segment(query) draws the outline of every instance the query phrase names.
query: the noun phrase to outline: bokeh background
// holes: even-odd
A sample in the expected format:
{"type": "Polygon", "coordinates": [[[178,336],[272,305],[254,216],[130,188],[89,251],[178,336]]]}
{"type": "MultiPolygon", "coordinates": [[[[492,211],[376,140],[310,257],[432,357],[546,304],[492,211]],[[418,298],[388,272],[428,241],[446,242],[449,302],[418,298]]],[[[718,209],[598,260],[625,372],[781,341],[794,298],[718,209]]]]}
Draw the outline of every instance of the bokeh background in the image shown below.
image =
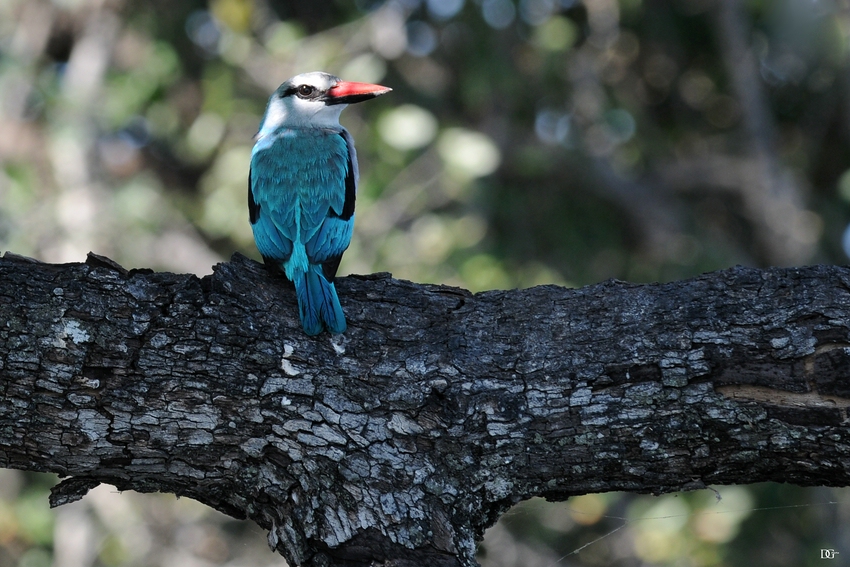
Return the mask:
{"type": "MultiPolygon", "coordinates": [[[[850,243],[850,19],[846,0],[221,0],[0,0],[0,249],[50,262],[82,262],[88,250],[111,257],[125,266],[205,274],[237,250],[257,259],[247,218],[246,183],[251,145],[268,96],[280,82],[299,72],[322,69],[351,80],[386,83],[394,93],[344,111],[343,120],[357,141],[362,171],[354,239],[339,273],[386,271],[414,281],[455,284],[475,291],[550,283],[579,286],[614,277],[637,282],[670,281],[737,264],[756,266],[846,262],[850,243]]],[[[485,567],[586,565],[651,566],[824,565],[820,549],[840,551],[830,565],[850,565],[850,491],[765,484],[659,497],[620,494],[588,495],[560,504],[535,499],[518,505],[488,532],[479,554],[485,567]]],[[[261,529],[226,517],[190,500],[123,492],[102,485],[82,501],[50,512],[46,494],[56,477],[0,469],[0,567],[142,567],[283,566],[284,560],[268,551],[261,529]]]]}

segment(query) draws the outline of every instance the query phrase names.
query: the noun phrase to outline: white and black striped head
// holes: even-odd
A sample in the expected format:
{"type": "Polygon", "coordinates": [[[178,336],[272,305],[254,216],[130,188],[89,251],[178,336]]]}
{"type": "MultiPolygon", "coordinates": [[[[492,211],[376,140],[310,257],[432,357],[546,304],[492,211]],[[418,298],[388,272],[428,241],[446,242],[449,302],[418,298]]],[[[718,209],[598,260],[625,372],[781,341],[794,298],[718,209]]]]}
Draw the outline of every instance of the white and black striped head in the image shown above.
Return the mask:
{"type": "Polygon", "coordinates": [[[337,77],[323,72],[310,72],[297,75],[284,82],[270,98],[260,129],[260,136],[268,134],[280,127],[297,128],[338,128],[340,112],[349,104],[364,101],[389,92],[390,88],[374,84],[343,81],[337,77]]]}

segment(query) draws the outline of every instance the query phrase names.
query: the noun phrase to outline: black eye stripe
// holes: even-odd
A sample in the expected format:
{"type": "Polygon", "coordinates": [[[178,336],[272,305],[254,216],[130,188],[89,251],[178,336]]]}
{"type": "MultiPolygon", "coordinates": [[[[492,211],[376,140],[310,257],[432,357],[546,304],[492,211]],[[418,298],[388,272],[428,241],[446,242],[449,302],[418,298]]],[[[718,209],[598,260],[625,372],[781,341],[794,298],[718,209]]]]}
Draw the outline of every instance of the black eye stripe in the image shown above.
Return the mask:
{"type": "Polygon", "coordinates": [[[289,87],[280,93],[280,98],[288,97],[293,95],[303,99],[310,100],[319,98],[324,93],[320,89],[311,85],[303,84],[289,87]]]}

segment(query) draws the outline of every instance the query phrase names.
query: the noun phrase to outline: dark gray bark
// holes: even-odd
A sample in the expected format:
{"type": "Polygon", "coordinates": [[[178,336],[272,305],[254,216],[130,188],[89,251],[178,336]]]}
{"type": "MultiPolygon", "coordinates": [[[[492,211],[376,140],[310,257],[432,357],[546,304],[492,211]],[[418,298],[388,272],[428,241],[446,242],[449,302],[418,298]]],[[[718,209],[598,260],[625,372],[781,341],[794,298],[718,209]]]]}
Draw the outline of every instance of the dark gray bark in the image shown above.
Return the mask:
{"type": "Polygon", "coordinates": [[[53,505],[76,500],[100,482],[145,492],[160,491],[189,496],[236,517],[248,517],[270,530],[269,543],[295,565],[472,566],[476,540],[510,505],[537,494],[552,499],[613,490],[660,493],[720,484],[772,481],[837,486],[850,484],[850,441],[847,436],[850,389],[850,270],[839,267],[757,270],[738,267],[676,283],[636,285],[613,281],[574,290],[552,286],[472,294],[460,289],[395,280],[384,274],[340,278],[337,285],[350,325],[344,337],[306,337],[297,323],[294,291],[254,262],[238,255],[206,277],[125,270],[93,255],[86,264],[50,265],[8,256],[0,260],[0,466],[57,473],[68,478],[53,491],[53,505]]]}

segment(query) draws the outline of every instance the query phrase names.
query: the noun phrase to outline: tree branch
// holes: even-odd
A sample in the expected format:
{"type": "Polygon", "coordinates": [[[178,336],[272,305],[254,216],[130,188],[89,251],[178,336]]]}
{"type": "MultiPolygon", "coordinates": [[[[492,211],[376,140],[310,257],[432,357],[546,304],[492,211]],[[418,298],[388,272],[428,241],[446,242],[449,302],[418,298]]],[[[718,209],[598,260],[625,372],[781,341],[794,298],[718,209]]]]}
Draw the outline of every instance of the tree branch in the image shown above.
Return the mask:
{"type": "Polygon", "coordinates": [[[344,337],[306,337],[299,328],[293,291],[254,262],[238,255],[206,277],[124,269],[92,255],[87,264],[48,265],[8,255],[0,260],[0,467],[53,472],[69,477],[55,488],[52,505],[73,501],[101,482],[143,492],[162,491],[191,497],[238,518],[250,518],[270,530],[269,543],[295,565],[473,566],[476,539],[511,505],[536,494],[557,500],[578,494],[616,490],[661,493],[721,484],[773,481],[836,486],[850,484],[850,448],[845,439],[850,403],[850,270],[838,267],[758,270],[739,267],[676,283],[640,285],[612,281],[575,290],[552,286],[472,294],[460,289],[394,280],[385,274],[340,278],[337,285],[350,326],[344,337]]]}

